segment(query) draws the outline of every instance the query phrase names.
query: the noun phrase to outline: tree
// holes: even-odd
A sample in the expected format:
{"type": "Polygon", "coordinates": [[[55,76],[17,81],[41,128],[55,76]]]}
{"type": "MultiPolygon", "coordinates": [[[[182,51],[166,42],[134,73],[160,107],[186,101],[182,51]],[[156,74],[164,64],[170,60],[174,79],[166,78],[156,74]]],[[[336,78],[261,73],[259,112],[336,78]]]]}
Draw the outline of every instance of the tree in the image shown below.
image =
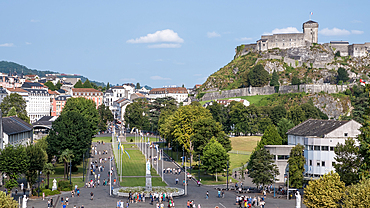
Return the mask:
{"type": "Polygon", "coordinates": [[[19,175],[25,173],[28,169],[29,166],[28,157],[24,146],[19,145],[17,146],[8,145],[2,150],[0,150],[0,171],[6,174],[10,179],[14,179],[19,175]]]}
{"type": "Polygon", "coordinates": [[[291,85],[300,85],[301,83],[300,79],[296,76],[293,76],[291,81],[291,85]]]}
{"type": "Polygon", "coordinates": [[[110,89],[110,85],[108,81],[106,88],[108,91],[110,89]]]}
{"type": "Polygon", "coordinates": [[[17,115],[16,108],[13,106],[9,111],[7,115],[7,117],[14,116],[16,116],[17,115]]]}
{"type": "Polygon", "coordinates": [[[231,150],[232,149],[230,140],[226,135],[222,129],[221,125],[212,118],[214,117],[203,117],[205,118],[201,118],[195,122],[193,126],[194,130],[194,133],[191,139],[193,141],[195,148],[195,153],[198,154],[202,154],[203,152],[203,148],[210,142],[210,138],[215,138],[223,147],[226,151],[227,152],[231,150]]]}
{"type": "Polygon", "coordinates": [[[17,114],[17,116],[28,123],[31,121],[27,115],[26,106],[26,102],[21,95],[20,95],[16,93],[13,93],[5,97],[0,105],[0,109],[2,110],[3,115],[7,115],[13,106],[14,107],[15,107],[17,114]]]}
{"type": "Polygon", "coordinates": [[[50,190],[49,181],[49,176],[54,174],[55,173],[55,169],[53,164],[51,163],[46,163],[44,166],[43,170],[43,174],[46,174],[47,178],[47,186],[50,190]]]}
{"type": "Polygon", "coordinates": [[[283,105],[279,105],[274,107],[271,109],[270,117],[274,125],[277,126],[279,122],[280,120],[281,122],[281,119],[286,117],[287,115],[287,111],[283,105]]]}
{"type": "Polygon", "coordinates": [[[85,119],[89,124],[89,126],[88,130],[90,131],[91,137],[97,133],[98,131],[99,116],[98,110],[96,108],[96,103],[92,100],[81,97],[77,97],[79,98],[69,98],[66,103],[64,108],[63,109],[62,114],[71,111],[79,112],[85,119]]]}
{"type": "Polygon", "coordinates": [[[297,125],[302,122],[306,120],[305,112],[304,112],[300,106],[296,106],[294,107],[293,107],[289,110],[288,115],[288,119],[292,121],[294,125],[297,125]]]}
{"type": "Polygon", "coordinates": [[[99,116],[100,118],[98,126],[100,132],[101,131],[106,131],[107,127],[107,122],[110,122],[114,120],[114,116],[109,108],[109,106],[104,106],[106,105],[102,104],[98,107],[99,116]]]}
{"type": "Polygon", "coordinates": [[[338,71],[337,81],[339,84],[339,81],[346,82],[349,80],[349,77],[347,72],[344,68],[340,67],[339,66],[338,71]]]}
{"type": "Polygon", "coordinates": [[[141,87],[139,81],[136,85],[136,89],[140,89],[141,87]]]}
{"type": "MultiPolygon", "coordinates": [[[[363,119],[362,127],[360,128],[360,132],[362,132],[358,135],[358,139],[360,143],[360,151],[359,149],[360,154],[363,159],[360,169],[360,176],[361,174],[366,178],[370,177],[370,106],[369,108],[370,102],[370,97],[364,114],[362,115],[363,119]]],[[[366,88],[369,93],[370,91],[370,85],[367,85],[366,88]]]]}
{"type": "Polygon", "coordinates": [[[212,105],[207,106],[207,108],[210,112],[212,115],[214,120],[222,125],[223,130],[226,134],[227,133],[231,131],[230,125],[229,112],[228,113],[229,108],[217,103],[218,102],[213,102],[212,105]]]}
{"type": "Polygon", "coordinates": [[[258,132],[265,132],[265,131],[269,126],[274,125],[272,121],[269,117],[267,117],[259,119],[258,124],[258,132]]]}
{"type": "Polygon", "coordinates": [[[229,156],[226,151],[220,143],[214,138],[212,138],[209,143],[205,146],[203,150],[202,163],[206,169],[208,171],[211,173],[215,173],[216,175],[216,181],[218,181],[217,173],[219,173],[223,171],[223,170],[227,168],[227,161],[229,161],[229,156]]]}
{"type": "Polygon", "coordinates": [[[287,131],[291,129],[295,126],[290,120],[286,118],[282,118],[279,122],[277,126],[278,128],[278,132],[281,137],[282,137],[282,143],[283,145],[287,145],[288,143],[287,131]]]}
{"type": "Polygon", "coordinates": [[[18,204],[17,201],[14,200],[11,196],[12,195],[6,195],[6,193],[2,191],[0,191],[0,207],[3,208],[18,208],[18,204]]]}
{"type": "Polygon", "coordinates": [[[270,86],[277,86],[281,85],[279,83],[279,76],[277,72],[276,71],[275,69],[272,74],[271,80],[270,82],[270,86]]]}
{"type": "Polygon", "coordinates": [[[56,88],[52,82],[51,81],[47,81],[44,85],[48,87],[51,91],[55,91],[56,89],[56,88]]]}
{"type": "Polygon", "coordinates": [[[144,99],[136,99],[133,103],[129,104],[126,108],[124,116],[125,125],[131,127],[129,128],[134,128],[134,127],[141,130],[149,130],[150,126],[149,121],[149,109],[147,108],[148,102],[144,99]]]}
{"type": "Polygon", "coordinates": [[[93,88],[93,87],[89,80],[87,79],[83,84],[83,88],[93,88]]]}
{"type": "Polygon", "coordinates": [[[230,109],[229,113],[230,125],[232,128],[233,132],[237,135],[239,135],[241,132],[246,133],[251,128],[248,128],[250,123],[249,122],[248,115],[249,113],[246,106],[239,102],[233,102],[235,101],[231,102],[229,109],[230,109]]]}
{"type": "Polygon", "coordinates": [[[250,161],[251,165],[251,168],[249,168],[250,174],[249,172],[249,177],[252,178],[252,182],[257,186],[262,185],[263,187],[267,184],[272,184],[274,181],[274,179],[279,173],[277,166],[274,163],[274,156],[270,154],[268,150],[262,148],[255,151],[255,156],[252,160],[252,157],[250,161]]]}
{"type": "Polygon", "coordinates": [[[251,69],[248,75],[248,84],[252,86],[253,87],[262,87],[266,85],[269,81],[269,74],[260,63],[251,69]]]}
{"type": "Polygon", "coordinates": [[[343,203],[343,207],[347,208],[358,207],[365,207],[369,205],[370,203],[370,199],[369,195],[370,191],[370,181],[369,177],[368,179],[363,178],[359,183],[351,185],[352,186],[347,187],[346,191],[344,195],[343,203]]]}
{"type": "Polygon", "coordinates": [[[28,157],[28,168],[26,172],[25,173],[27,180],[30,185],[31,186],[36,183],[37,177],[38,172],[42,171],[47,160],[47,155],[45,151],[39,146],[33,144],[26,146],[26,153],[28,157]]]}
{"type": "Polygon", "coordinates": [[[60,90],[62,86],[62,84],[60,82],[59,80],[55,86],[55,90],[60,90]]]}
{"type": "Polygon", "coordinates": [[[73,152],[72,150],[66,149],[61,153],[61,154],[59,158],[59,162],[63,162],[64,164],[64,181],[66,178],[67,169],[67,165],[70,161],[71,163],[72,158],[74,157],[73,152]]]}
{"type": "Polygon", "coordinates": [[[306,161],[304,155],[303,150],[304,152],[304,146],[299,144],[297,145],[291,149],[290,156],[288,160],[289,168],[289,187],[300,188],[302,188],[303,184],[303,172],[305,171],[304,166],[306,161]]]}
{"type": "Polygon", "coordinates": [[[331,172],[318,179],[309,181],[308,186],[304,190],[304,203],[307,207],[311,208],[332,207],[341,207],[340,203],[344,195],[345,183],[341,181],[338,173],[331,172]]]}
{"type": "Polygon", "coordinates": [[[74,88],[84,88],[83,85],[82,81],[80,80],[78,80],[74,86],[74,88]]]}
{"type": "Polygon", "coordinates": [[[269,125],[271,126],[268,126],[266,130],[265,130],[263,135],[261,139],[258,143],[256,149],[260,149],[264,147],[264,145],[281,145],[282,143],[282,139],[279,134],[275,126],[273,125],[269,125]]]}
{"type": "Polygon", "coordinates": [[[334,167],[336,171],[339,175],[342,181],[347,185],[358,183],[359,179],[359,169],[361,165],[361,161],[362,159],[359,154],[359,149],[355,144],[355,140],[352,138],[348,138],[345,140],[345,144],[338,143],[334,149],[335,154],[336,154],[335,158],[336,164],[335,162],[334,167]]]}
{"type": "Polygon", "coordinates": [[[86,119],[81,113],[74,111],[68,111],[63,113],[53,122],[52,127],[47,138],[48,146],[47,152],[50,158],[55,155],[59,157],[67,148],[72,152],[74,156],[71,164],[75,167],[76,165],[81,163],[83,159],[83,155],[88,151],[91,145],[93,133],[91,132],[89,123],[86,119]]]}

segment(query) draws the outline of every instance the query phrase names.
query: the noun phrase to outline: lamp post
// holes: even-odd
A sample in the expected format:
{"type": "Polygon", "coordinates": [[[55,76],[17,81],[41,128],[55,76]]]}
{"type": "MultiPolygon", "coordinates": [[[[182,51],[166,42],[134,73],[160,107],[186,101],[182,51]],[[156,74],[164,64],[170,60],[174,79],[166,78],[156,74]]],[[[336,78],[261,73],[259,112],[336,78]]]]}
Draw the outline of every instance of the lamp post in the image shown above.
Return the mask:
{"type": "Polygon", "coordinates": [[[38,171],[38,198],[40,195],[39,196],[40,189],[40,171],[38,171]]]}
{"type": "Polygon", "coordinates": [[[225,190],[228,190],[228,186],[229,180],[228,182],[229,168],[229,161],[227,161],[227,189],[225,190]]]}
{"type": "Polygon", "coordinates": [[[70,185],[71,183],[71,169],[72,167],[71,162],[71,158],[70,161],[70,185]]]}
{"type": "Polygon", "coordinates": [[[83,181],[84,183],[84,179],[85,167],[85,152],[83,155],[83,181]]]}
{"type": "Polygon", "coordinates": [[[199,157],[198,168],[198,179],[200,182],[200,155],[199,153],[199,157]]]}

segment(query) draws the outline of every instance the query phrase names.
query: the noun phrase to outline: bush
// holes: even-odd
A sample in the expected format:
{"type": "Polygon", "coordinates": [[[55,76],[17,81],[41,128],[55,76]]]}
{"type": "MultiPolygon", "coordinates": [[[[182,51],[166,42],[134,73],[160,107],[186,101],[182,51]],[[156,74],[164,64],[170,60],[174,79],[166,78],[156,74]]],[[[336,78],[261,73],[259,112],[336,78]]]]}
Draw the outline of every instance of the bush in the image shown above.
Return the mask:
{"type": "Polygon", "coordinates": [[[133,139],[131,137],[130,142],[133,142],[133,139]]]}
{"type": "Polygon", "coordinates": [[[58,190],[61,191],[71,191],[73,188],[73,182],[71,185],[68,180],[61,180],[59,181],[58,182],[58,190]]]}

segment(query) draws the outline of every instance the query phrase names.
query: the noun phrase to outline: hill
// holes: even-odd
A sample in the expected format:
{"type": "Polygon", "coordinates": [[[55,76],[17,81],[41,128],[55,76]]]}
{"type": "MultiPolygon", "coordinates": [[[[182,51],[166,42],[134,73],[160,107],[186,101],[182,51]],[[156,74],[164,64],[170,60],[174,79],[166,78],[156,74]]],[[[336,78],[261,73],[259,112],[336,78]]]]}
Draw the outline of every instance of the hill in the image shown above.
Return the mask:
{"type": "Polygon", "coordinates": [[[255,66],[259,64],[263,65],[264,69],[270,74],[270,78],[274,71],[278,72],[280,85],[291,85],[293,78],[301,84],[321,84],[326,83],[335,84],[339,83],[338,76],[338,68],[344,68],[348,75],[349,80],[344,80],[350,82],[361,78],[369,81],[368,75],[370,72],[370,55],[363,57],[340,56],[336,49],[327,44],[313,44],[312,46],[284,49],[273,49],[261,52],[257,52],[243,45],[237,47],[235,56],[233,60],[225,66],[221,68],[216,72],[209,76],[200,88],[200,91],[210,91],[227,90],[248,87],[241,84],[248,79],[250,70],[255,66]]]}
{"type": "MultiPolygon", "coordinates": [[[[40,77],[45,77],[47,73],[48,74],[59,74],[59,72],[49,71],[50,70],[44,71],[34,69],[30,69],[25,66],[13,62],[1,61],[0,62],[0,72],[2,73],[17,72],[15,73],[20,74],[23,72],[24,75],[34,74],[39,76],[40,77]]],[[[63,77],[69,78],[72,77],[77,78],[81,78],[82,82],[84,82],[88,79],[86,77],[78,75],[76,76],[70,75],[66,75],[68,76],[60,76],[63,77]]],[[[98,86],[102,86],[104,87],[106,85],[102,82],[92,81],[90,79],[90,82],[92,82],[98,85],[98,86]]]]}

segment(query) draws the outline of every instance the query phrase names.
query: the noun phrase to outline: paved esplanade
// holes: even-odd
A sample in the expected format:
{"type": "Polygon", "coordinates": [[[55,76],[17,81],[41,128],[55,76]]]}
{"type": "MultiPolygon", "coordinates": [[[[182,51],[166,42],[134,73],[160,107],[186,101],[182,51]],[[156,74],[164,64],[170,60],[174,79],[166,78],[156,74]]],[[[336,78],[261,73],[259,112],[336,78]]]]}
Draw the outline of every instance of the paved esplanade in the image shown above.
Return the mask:
{"type": "MultiPolygon", "coordinates": [[[[188,196],[174,197],[175,207],[186,207],[187,200],[194,200],[196,205],[201,204],[201,208],[213,208],[217,206],[221,208],[238,207],[235,205],[236,191],[225,191],[225,198],[218,198],[217,193],[216,186],[207,186],[203,185],[198,187],[195,181],[189,181],[187,195],[188,196]],[[207,190],[209,193],[209,200],[205,198],[207,190]]],[[[79,188],[81,193],[79,198],[77,197],[72,198],[70,193],[61,194],[65,200],[66,195],[70,198],[68,207],[72,207],[75,205],[78,207],[82,205],[86,208],[111,207],[116,207],[117,200],[122,200],[126,202],[128,198],[121,198],[109,196],[109,186],[104,186],[102,185],[104,178],[108,179],[109,164],[109,160],[106,161],[108,162],[101,164],[105,166],[104,172],[101,172],[100,186],[95,188],[79,188]],[[94,200],[90,201],[90,192],[94,192],[94,200]]],[[[184,188],[181,182],[185,179],[183,170],[180,175],[170,174],[164,174],[164,178],[167,184],[171,187],[175,187],[184,188]],[[175,184],[176,176],[179,180],[179,185],[175,184]]],[[[268,196],[266,199],[266,207],[295,207],[295,203],[294,200],[287,201],[286,199],[274,199],[268,196]]],[[[108,155],[93,155],[93,158],[89,158],[91,162],[99,159],[99,157],[108,157],[112,154],[111,144],[109,143],[97,145],[98,151],[108,150],[108,155]]],[[[33,207],[38,208],[47,207],[47,199],[44,201],[36,200],[28,202],[28,207],[33,207]]],[[[153,206],[149,204],[148,198],[145,203],[142,202],[130,204],[130,207],[155,207],[155,202],[153,206]]],[[[165,156],[163,163],[165,169],[170,168],[179,168],[165,156]]],[[[112,179],[116,178],[116,167],[114,167],[114,171],[112,179]]],[[[56,207],[61,207],[60,197],[56,207]]],[[[245,195],[251,196],[258,195],[253,193],[245,195]]],[[[57,196],[53,196],[54,202],[57,198],[57,196]]],[[[118,187],[118,178],[117,183],[114,187],[118,187]]],[[[167,207],[167,201],[163,204],[167,207]]],[[[159,162],[159,166],[161,169],[161,162],[159,162]]],[[[87,177],[92,177],[89,173],[87,177]]],[[[154,152],[154,156],[156,156],[155,149],[154,152]]],[[[155,164],[153,168],[157,168],[155,164]]],[[[151,153],[150,149],[149,153],[151,153]]],[[[112,163],[112,165],[116,163],[112,163]]]]}

